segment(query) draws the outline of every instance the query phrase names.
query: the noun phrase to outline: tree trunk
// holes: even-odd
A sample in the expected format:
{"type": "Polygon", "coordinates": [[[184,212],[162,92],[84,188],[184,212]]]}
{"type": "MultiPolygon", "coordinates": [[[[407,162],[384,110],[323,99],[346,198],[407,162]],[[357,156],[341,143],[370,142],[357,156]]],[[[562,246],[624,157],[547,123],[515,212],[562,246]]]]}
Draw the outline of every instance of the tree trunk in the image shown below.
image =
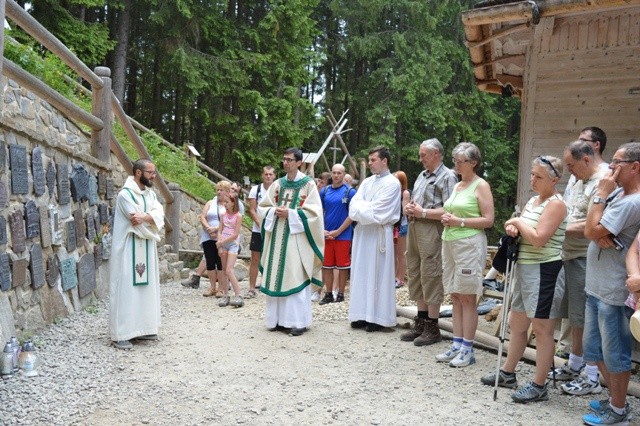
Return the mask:
{"type": "Polygon", "coordinates": [[[126,75],[127,56],[129,41],[129,36],[131,24],[131,18],[132,0],[124,0],[124,7],[118,14],[117,43],[114,54],[114,58],[112,74],[113,84],[113,92],[118,100],[122,103],[124,99],[126,75]]]}

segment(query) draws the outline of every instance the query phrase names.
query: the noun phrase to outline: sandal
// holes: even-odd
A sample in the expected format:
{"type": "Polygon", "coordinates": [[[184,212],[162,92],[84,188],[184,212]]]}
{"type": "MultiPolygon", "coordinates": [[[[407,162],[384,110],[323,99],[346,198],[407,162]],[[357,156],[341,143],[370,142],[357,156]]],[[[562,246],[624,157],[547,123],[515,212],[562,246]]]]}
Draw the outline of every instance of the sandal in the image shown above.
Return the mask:
{"type": "Polygon", "coordinates": [[[226,295],[220,290],[219,290],[215,293],[215,297],[218,298],[220,298],[226,295]]]}
{"type": "Polygon", "coordinates": [[[405,282],[401,281],[396,279],[395,282],[395,288],[398,289],[404,286],[405,286],[405,282]]]}
{"type": "Polygon", "coordinates": [[[244,299],[252,299],[256,297],[256,291],[252,289],[251,289],[247,291],[243,296],[244,299]]]}
{"type": "Polygon", "coordinates": [[[210,288],[202,295],[205,297],[210,297],[215,295],[216,294],[214,289],[210,288]]]}

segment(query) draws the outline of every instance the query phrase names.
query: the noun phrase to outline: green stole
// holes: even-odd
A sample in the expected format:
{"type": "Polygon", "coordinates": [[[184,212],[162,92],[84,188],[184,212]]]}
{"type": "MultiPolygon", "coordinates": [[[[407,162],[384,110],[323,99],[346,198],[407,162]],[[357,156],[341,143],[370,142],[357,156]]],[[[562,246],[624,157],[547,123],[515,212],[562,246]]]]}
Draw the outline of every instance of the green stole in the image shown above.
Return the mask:
{"type": "MultiPolygon", "coordinates": [[[[141,238],[132,233],[132,280],[134,286],[147,285],[149,284],[148,276],[149,252],[149,240],[141,238]]],[[[128,188],[123,188],[128,191],[135,204],[139,205],[132,191],[128,188]]],[[[147,205],[145,197],[141,194],[143,202],[143,212],[147,213],[147,205]]]]}

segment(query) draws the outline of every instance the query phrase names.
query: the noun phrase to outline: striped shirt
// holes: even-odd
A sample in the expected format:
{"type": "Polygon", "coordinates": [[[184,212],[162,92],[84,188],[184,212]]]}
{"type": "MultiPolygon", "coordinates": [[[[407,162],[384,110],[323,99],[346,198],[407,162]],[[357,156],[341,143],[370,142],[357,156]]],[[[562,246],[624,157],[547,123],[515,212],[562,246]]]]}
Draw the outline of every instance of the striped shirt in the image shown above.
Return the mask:
{"type": "MultiPolygon", "coordinates": [[[[518,259],[518,263],[527,264],[537,264],[560,260],[565,234],[567,223],[566,214],[563,220],[549,240],[543,247],[537,248],[523,238],[520,243],[520,247],[518,259]]],[[[538,199],[538,196],[532,197],[526,205],[521,217],[525,223],[536,230],[539,219],[548,203],[552,200],[562,200],[561,194],[554,194],[538,206],[534,206],[534,201],[538,199]]]]}
{"type": "Polygon", "coordinates": [[[443,207],[445,201],[451,196],[454,187],[457,182],[456,174],[441,163],[432,174],[427,170],[421,173],[416,180],[412,194],[415,203],[426,209],[434,209],[443,207]]]}

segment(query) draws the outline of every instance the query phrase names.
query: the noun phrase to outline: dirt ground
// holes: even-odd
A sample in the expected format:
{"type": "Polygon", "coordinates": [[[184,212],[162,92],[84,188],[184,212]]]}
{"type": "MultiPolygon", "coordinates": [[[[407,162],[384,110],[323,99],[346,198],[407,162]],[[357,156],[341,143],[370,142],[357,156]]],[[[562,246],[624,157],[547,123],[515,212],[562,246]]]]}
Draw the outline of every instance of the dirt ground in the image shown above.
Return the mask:
{"type": "MultiPolygon", "coordinates": [[[[399,341],[400,327],[392,331],[371,333],[350,329],[347,319],[347,303],[314,306],[314,324],[301,338],[266,330],[263,323],[264,296],[248,301],[243,308],[218,308],[215,299],[201,297],[201,290],[186,289],[175,283],[163,285],[162,298],[163,320],[160,341],[136,344],[132,351],[117,351],[114,371],[119,386],[106,390],[91,413],[78,419],[80,424],[94,425],[137,424],[199,425],[204,424],[299,424],[374,425],[419,424],[536,425],[580,424],[590,398],[564,395],[559,388],[550,390],[550,401],[522,405],[511,402],[510,390],[500,388],[497,401],[493,402],[493,388],[482,385],[479,380],[482,375],[495,369],[497,354],[477,349],[477,365],[458,370],[435,362],[434,356],[447,348],[448,340],[426,348],[399,341]]],[[[521,384],[532,377],[532,366],[523,363],[518,375],[521,384]]],[[[107,330],[95,338],[104,339],[104,351],[116,351],[108,345],[107,330]]],[[[630,398],[634,412],[640,413],[638,399],[630,398]]]]}

